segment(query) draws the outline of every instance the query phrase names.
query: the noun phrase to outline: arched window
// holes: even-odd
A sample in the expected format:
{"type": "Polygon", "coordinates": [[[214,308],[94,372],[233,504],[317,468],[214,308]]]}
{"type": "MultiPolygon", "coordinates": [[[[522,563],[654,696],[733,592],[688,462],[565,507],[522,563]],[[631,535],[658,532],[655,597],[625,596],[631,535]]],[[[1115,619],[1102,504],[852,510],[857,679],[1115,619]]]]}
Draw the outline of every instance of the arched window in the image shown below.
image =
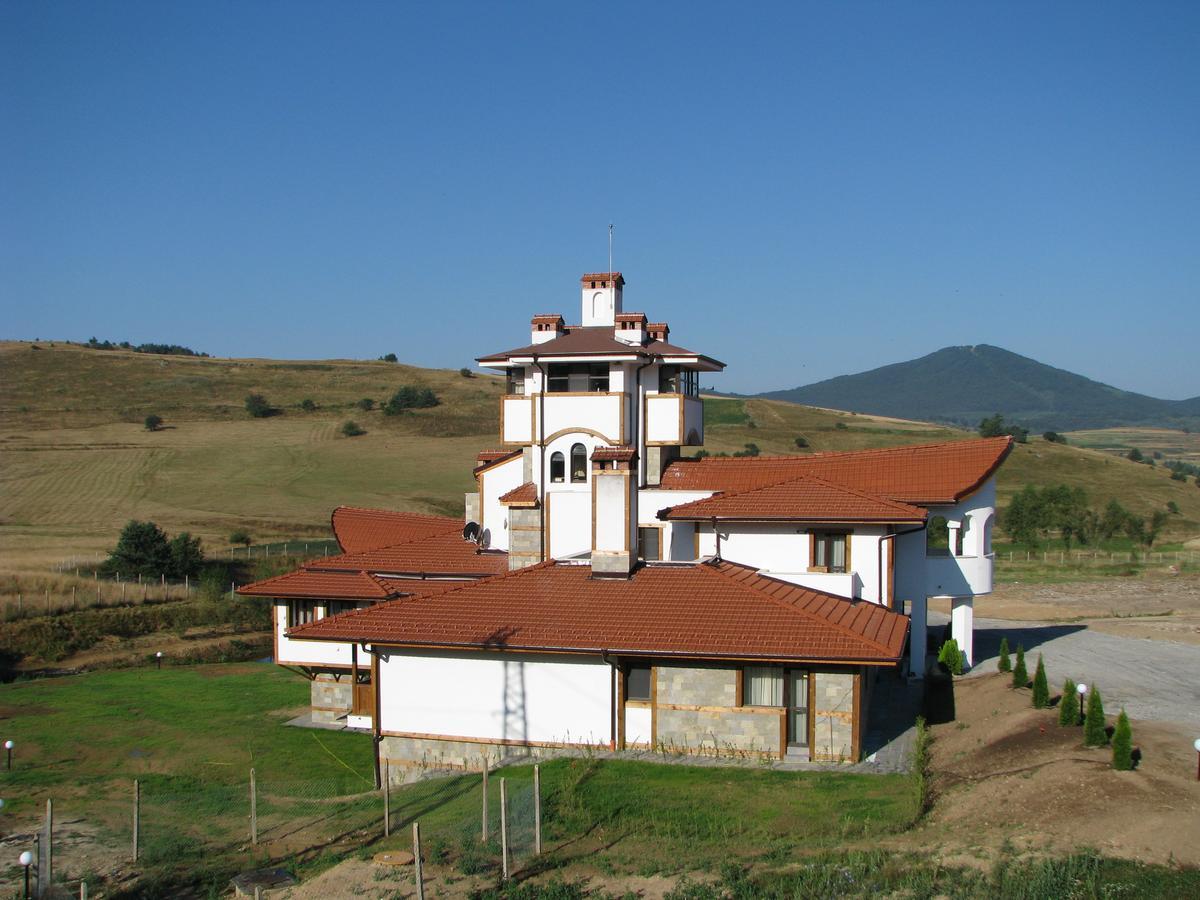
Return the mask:
{"type": "Polygon", "coordinates": [[[565,479],[565,459],[563,453],[559,452],[555,452],[551,455],[550,464],[550,481],[553,483],[562,483],[565,479]]]}
{"type": "Polygon", "coordinates": [[[585,483],[587,479],[587,456],[586,449],[583,444],[577,443],[572,446],[570,453],[571,460],[570,479],[572,483],[585,483]]]}

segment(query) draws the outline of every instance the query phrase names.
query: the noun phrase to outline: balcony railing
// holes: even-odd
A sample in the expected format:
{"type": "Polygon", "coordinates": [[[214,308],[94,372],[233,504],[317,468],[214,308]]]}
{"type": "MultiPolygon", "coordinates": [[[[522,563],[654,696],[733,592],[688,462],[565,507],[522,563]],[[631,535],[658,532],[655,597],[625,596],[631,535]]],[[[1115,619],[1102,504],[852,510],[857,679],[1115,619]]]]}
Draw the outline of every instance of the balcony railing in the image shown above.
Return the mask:
{"type": "Polygon", "coordinates": [[[979,556],[955,556],[930,553],[926,557],[926,594],[931,595],[961,596],[990,593],[993,588],[994,554],[979,556]]]}

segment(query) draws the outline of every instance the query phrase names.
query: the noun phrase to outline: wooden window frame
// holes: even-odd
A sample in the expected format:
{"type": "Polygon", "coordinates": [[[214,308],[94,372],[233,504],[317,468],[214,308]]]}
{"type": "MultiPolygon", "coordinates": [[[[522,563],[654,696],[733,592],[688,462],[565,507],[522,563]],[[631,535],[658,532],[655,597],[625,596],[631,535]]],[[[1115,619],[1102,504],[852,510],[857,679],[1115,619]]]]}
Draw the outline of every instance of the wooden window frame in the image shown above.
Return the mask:
{"type": "MultiPolygon", "coordinates": [[[[818,573],[848,574],[853,571],[851,553],[853,531],[838,529],[820,529],[808,531],[809,543],[809,560],[808,571],[818,573]],[[844,563],[841,572],[833,570],[827,565],[817,565],[817,556],[816,551],[818,543],[835,537],[841,537],[844,541],[844,563]]],[[[827,560],[832,557],[832,553],[826,553],[827,560]]]]}
{"type": "Polygon", "coordinates": [[[650,665],[631,665],[623,672],[625,701],[626,705],[648,706],[653,699],[655,674],[654,667],[650,665]],[[635,697],[630,692],[630,682],[632,673],[635,669],[648,671],[647,693],[645,697],[635,697]]]}
{"type": "Polygon", "coordinates": [[[568,461],[568,472],[570,484],[587,484],[588,461],[586,445],[577,442],[572,445],[569,452],[568,461]],[[582,466],[579,470],[579,478],[576,477],[576,450],[582,458],[582,466]]]}
{"type": "Polygon", "coordinates": [[[786,711],[786,685],[786,667],[773,665],[756,665],[754,666],[743,666],[737,670],[738,706],[743,707],[786,711]],[[748,702],[746,698],[746,693],[751,680],[745,671],[749,668],[778,670],[781,681],[781,704],[756,704],[748,702]]]}
{"type": "Polygon", "coordinates": [[[637,525],[638,539],[638,543],[637,550],[638,558],[650,561],[660,561],[664,560],[664,544],[665,526],[653,525],[637,525]],[[642,538],[642,534],[643,530],[654,530],[658,532],[658,556],[654,558],[650,558],[643,556],[642,549],[643,545],[642,538]]]}
{"type": "Polygon", "coordinates": [[[292,628],[318,620],[318,603],[314,600],[293,599],[288,601],[287,614],[287,628],[292,628]],[[309,616],[306,620],[302,620],[297,614],[297,609],[302,606],[308,607],[309,616]]]}
{"type": "Polygon", "coordinates": [[[550,476],[550,483],[555,484],[566,483],[566,478],[567,474],[566,467],[566,457],[562,451],[554,451],[550,457],[550,464],[549,468],[550,476]],[[560,474],[555,478],[555,469],[556,461],[560,468],[560,474]]]}

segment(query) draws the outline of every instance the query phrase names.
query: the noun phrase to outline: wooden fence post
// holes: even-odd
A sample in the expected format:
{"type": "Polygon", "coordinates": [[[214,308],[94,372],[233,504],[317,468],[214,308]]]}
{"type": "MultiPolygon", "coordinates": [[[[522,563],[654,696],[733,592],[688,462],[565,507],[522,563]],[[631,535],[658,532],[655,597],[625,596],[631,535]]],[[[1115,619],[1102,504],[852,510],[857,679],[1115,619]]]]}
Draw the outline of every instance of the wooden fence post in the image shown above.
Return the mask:
{"type": "Polygon", "coordinates": [[[43,896],[51,896],[53,880],[53,806],[52,799],[47,798],[46,805],[46,838],[45,857],[46,869],[44,873],[39,871],[39,885],[42,889],[43,896]]]}
{"type": "Polygon", "coordinates": [[[540,856],[542,852],[541,813],[540,768],[539,764],[535,764],[533,768],[534,813],[534,854],[540,856]]]}
{"type": "Polygon", "coordinates": [[[414,872],[416,891],[417,900],[424,900],[423,878],[420,839],[419,822],[414,821],[413,826],[413,842],[414,872]]]}
{"type": "Polygon", "coordinates": [[[489,767],[488,757],[484,754],[483,759],[482,786],[482,819],[481,842],[486,843],[488,839],[488,789],[489,767]]]}
{"type": "Polygon", "coordinates": [[[500,777],[500,810],[501,832],[502,864],[502,877],[506,882],[509,878],[509,862],[507,816],[507,795],[506,778],[500,777]]]}
{"type": "Polygon", "coordinates": [[[140,780],[134,779],[133,829],[132,843],[133,859],[136,864],[139,857],[140,808],[140,780]]]}
{"type": "Polygon", "coordinates": [[[252,845],[257,845],[258,840],[257,817],[257,803],[256,780],[255,768],[251,768],[250,773],[250,824],[252,845]]]}

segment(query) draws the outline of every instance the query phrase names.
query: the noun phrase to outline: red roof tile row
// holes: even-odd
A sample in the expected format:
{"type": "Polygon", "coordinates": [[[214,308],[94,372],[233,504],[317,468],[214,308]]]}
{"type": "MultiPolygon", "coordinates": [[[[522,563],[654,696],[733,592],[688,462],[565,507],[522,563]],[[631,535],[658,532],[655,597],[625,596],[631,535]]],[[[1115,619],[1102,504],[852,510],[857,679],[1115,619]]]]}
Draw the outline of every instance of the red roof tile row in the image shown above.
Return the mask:
{"type": "Polygon", "coordinates": [[[501,551],[480,551],[476,544],[464,540],[461,533],[462,525],[456,521],[454,531],[360,552],[315,559],[306,564],[306,569],[326,571],[361,571],[385,574],[434,574],[482,577],[508,571],[507,555],[501,551]]]}
{"type": "Polygon", "coordinates": [[[664,520],[701,520],[713,518],[758,521],[770,520],[840,522],[919,523],[925,521],[926,513],[924,509],[832,483],[813,476],[802,476],[795,479],[741,492],[723,493],[660,511],[658,517],[664,520]]]}
{"type": "Polygon", "coordinates": [[[498,501],[504,505],[518,505],[523,506],[536,505],[538,501],[538,495],[536,485],[531,482],[526,482],[500,496],[498,501]]]}
{"type": "Polygon", "coordinates": [[[765,457],[682,459],[671,462],[662,475],[661,488],[670,489],[722,491],[727,494],[746,492],[810,475],[845,487],[903,503],[922,505],[953,503],[977,490],[996,470],[1011,450],[1013,440],[1008,436],[978,440],[790,457],[765,457]]]}
{"type": "Polygon", "coordinates": [[[845,660],[885,664],[900,659],[907,632],[908,618],[875,604],[849,600],[760,575],[754,570],[730,562],[642,566],[627,579],[594,578],[589,566],[549,562],[470,584],[417,602],[395,601],[293,628],[290,637],[341,641],[356,640],[393,645],[539,650],[748,659],[809,660],[845,660]]]}
{"type": "Polygon", "coordinates": [[[382,579],[363,572],[319,572],[305,569],[301,569],[283,575],[263,580],[238,589],[238,594],[286,599],[343,599],[380,601],[395,598],[405,592],[382,579]]]}
{"type": "Polygon", "coordinates": [[[457,518],[384,510],[341,506],[334,510],[331,517],[332,528],[339,545],[345,552],[359,552],[437,534],[454,532],[461,529],[461,523],[457,518]]]}

